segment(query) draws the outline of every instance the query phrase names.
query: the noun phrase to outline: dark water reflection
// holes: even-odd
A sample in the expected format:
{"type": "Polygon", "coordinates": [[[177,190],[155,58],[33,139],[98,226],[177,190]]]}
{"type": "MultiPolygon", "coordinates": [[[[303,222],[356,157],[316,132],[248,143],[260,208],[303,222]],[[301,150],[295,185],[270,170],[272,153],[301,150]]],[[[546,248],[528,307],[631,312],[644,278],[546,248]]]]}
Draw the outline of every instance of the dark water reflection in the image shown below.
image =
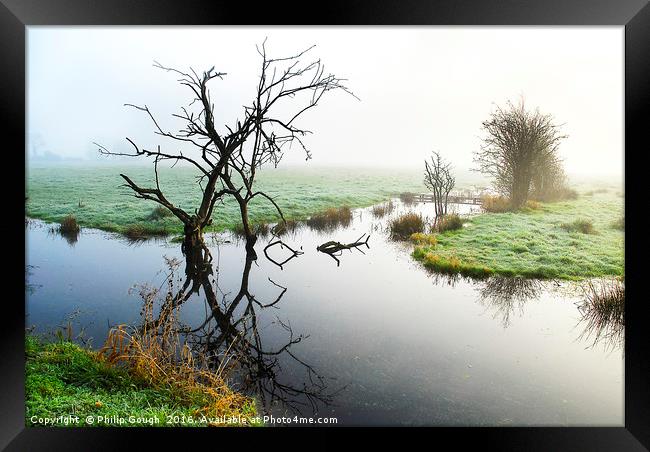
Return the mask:
{"type": "MultiPolygon", "coordinates": [[[[277,239],[271,236],[258,240],[257,261],[248,260],[242,244],[232,235],[213,236],[210,246],[214,259],[210,273],[190,283],[181,275],[177,287],[183,291],[180,313],[188,332],[187,341],[211,356],[216,367],[232,356],[240,364],[231,378],[233,387],[256,394],[267,410],[277,415],[299,411],[305,415],[336,416],[341,424],[406,425],[623,425],[623,360],[621,348],[606,349],[581,340],[579,297],[561,283],[499,278],[477,282],[457,277],[445,277],[428,273],[409,257],[410,245],[390,241],[383,228],[391,216],[415,209],[432,216],[430,205],[406,206],[398,202],[392,215],[378,220],[366,209],[355,210],[349,225],[333,230],[314,230],[303,226],[281,236],[287,246],[273,245],[266,258],[263,248],[277,239]],[[343,251],[339,267],[330,257],[316,251],[317,246],[330,240],[348,244],[363,234],[371,235],[365,254],[343,251]]],[[[27,229],[27,256],[31,274],[26,277],[37,290],[27,294],[27,325],[36,325],[39,332],[55,327],[71,312],[80,310],[76,320],[99,346],[111,325],[138,322],[141,300],[127,289],[140,282],[160,286],[166,279],[164,256],[183,262],[179,244],[158,239],[134,244],[102,231],[83,230],[73,248],[59,236],[49,235],[41,222],[33,222],[27,229]]]]}

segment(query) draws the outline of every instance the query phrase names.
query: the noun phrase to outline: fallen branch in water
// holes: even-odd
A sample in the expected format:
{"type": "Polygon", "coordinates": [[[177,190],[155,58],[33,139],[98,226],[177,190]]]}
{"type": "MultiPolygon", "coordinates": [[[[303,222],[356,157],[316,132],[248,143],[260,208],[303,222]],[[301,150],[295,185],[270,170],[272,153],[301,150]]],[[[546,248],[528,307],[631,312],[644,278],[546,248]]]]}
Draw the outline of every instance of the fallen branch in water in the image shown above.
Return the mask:
{"type": "Polygon", "coordinates": [[[336,260],[338,266],[341,264],[337,256],[340,256],[343,250],[349,250],[356,249],[363,254],[365,254],[359,247],[365,244],[368,249],[369,247],[368,242],[370,235],[368,235],[364,241],[363,239],[366,234],[364,234],[354,242],[347,244],[343,244],[339,242],[333,241],[329,241],[324,243],[317,247],[317,251],[327,254],[335,260],[336,260]]]}
{"type": "Polygon", "coordinates": [[[283,265],[292,259],[300,255],[304,254],[303,251],[299,251],[295,250],[280,240],[276,240],[268,244],[264,249],[264,253],[268,260],[280,267],[280,269],[283,269],[283,265]],[[268,249],[279,244],[283,248],[287,248],[292,254],[288,258],[281,262],[278,262],[269,256],[267,252],[268,249]]]}

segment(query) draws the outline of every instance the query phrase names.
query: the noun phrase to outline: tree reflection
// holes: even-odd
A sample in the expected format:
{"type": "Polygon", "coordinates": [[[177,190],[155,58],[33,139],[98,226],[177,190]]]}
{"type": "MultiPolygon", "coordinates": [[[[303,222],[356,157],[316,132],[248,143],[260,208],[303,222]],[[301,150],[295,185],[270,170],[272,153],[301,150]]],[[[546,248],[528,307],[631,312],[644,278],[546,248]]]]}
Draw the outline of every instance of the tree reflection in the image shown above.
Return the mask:
{"type": "Polygon", "coordinates": [[[517,310],[521,316],[526,302],[533,298],[536,298],[544,287],[543,281],[535,279],[529,279],[521,277],[506,277],[496,276],[488,279],[482,283],[479,289],[480,299],[481,303],[489,308],[493,309],[493,317],[500,320],[505,329],[510,325],[512,314],[517,310]]]}
{"type": "MultiPolygon", "coordinates": [[[[202,296],[206,303],[206,316],[200,325],[192,327],[185,326],[179,328],[186,344],[211,368],[220,372],[233,372],[244,392],[256,393],[265,409],[277,403],[296,412],[308,406],[315,414],[319,405],[332,403],[333,395],[328,393],[325,379],[310,365],[298,357],[292,348],[308,336],[296,335],[289,322],[276,317],[271,326],[281,329],[283,338],[277,346],[266,345],[259,323],[262,312],[268,309],[277,309],[288,289],[267,277],[268,283],[275,293],[267,300],[259,300],[251,289],[249,282],[252,266],[256,256],[247,252],[238,291],[233,295],[220,289],[218,281],[219,272],[215,270],[207,258],[198,258],[196,252],[186,256],[184,277],[181,288],[171,297],[167,297],[166,302],[179,306],[195,295],[202,296]],[[306,381],[297,384],[284,378],[281,365],[290,361],[304,371],[306,381]]],[[[157,329],[168,320],[161,315],[172,311],[163,306],[153,328],[157,329]]],[[[181,263],[177,261],[172,264],[177,266],[181,263]]]]}

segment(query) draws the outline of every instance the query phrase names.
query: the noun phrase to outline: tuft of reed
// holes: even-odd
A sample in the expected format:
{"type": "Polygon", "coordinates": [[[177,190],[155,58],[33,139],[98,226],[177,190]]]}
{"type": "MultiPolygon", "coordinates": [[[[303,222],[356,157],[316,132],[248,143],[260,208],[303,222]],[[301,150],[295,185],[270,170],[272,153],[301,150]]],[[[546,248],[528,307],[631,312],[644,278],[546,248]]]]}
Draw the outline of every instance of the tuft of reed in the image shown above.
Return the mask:
{"type": "Polygon", "coordinates": [[[395,206],[392,200],[384,203],[374,205],[371,209],[372,215],[378,218],[382,218],[393,211],[395,206]]]}
{"type": "Polygon", "coordinates": [[[463,220],[458,214],[452,213],[453,214],[448,214],[441,217],[437,218],[435,223],[432,229],[436,231],[441,233],[447,231],[461,229],[463,226],[463,220]]]}
{"type": "MultiPolygon", "coordinates": [[[[271,229],[267,223],[262,222],[260,223],[254,224],[250,226],[252,231],[254,235],[259,236],[265,237],[270,233],[271,229]]],[[[238,223],[233,227],[232,231],[237,237],[241,238],[245,238],[246,234],[245,233],[244,227],[242,223],[238,223]]]]}
{"type": "Polygon", "coordinates": [[[583,286],[583,301],[579,308],[582,315],[581,322],[585,324],[585,328],[582,334],[583,337],[593,337],[594,344],[602,340],[609,345],[621,345],[623,341],[625,324],[625,288],[623,279],[607,279],[596,281],[591,280],[583,286]]]}
{"type": "Polygon", "coordinates": [[[531,200],[527,200],[525,204],[524,205],[524,209],[527,210],[539,210],[541,207],[541,203],[537,201],[531,200]]]}
{"type": "Polygon", "coordinates": [[[156,221],[160,220],[164,218],[172,217],[173,213],[168,209],[162,206],[156,206],[148,216],[147,219],[152,221],[156,221]]]}
{"type": "Polygon", "coordinates": [[[620,230],[624,230],[625,228],[625,224],[624,215],[617,220],[610,224],[611,228],[620,230]]]}
{"type": "Polygon", "coordinates": [[[256,235],[264,237],[268,235],[270,232],[270,228],[268,224],[269,223],[262,222],[255,224],[253,229],[256,235]]]}
{"type": "Polygon", "coordinates": [[[271,232],[276,236],[280,236],[284,235],[288,233],[294,233],[301,225],[301,223],[295,220],[286,220],[286,222],[280,222],[271,228],[271,232]]]}
{"type": "Polygon", "coordinates": [[[399,194],[399,197],[402,203],[406,205],[411,205],[415,203],[416,201],[416,194],[411,192],[404,192],[399,194]]]}
{"type": "Polygon", "coordinates": [[[403,240],[410,238],[412,234],[424,232],[425,226],[425,222],[421,214],[410,212],[390,221],[389,226],[391,234],[391,237],[403,240]]]}
{"type": "Polygon", "coordinates": [[[124,230],[124,235],[130,239],[135,240],[140,240],[149,238],[153,236],[164,236],[168,234],[168,231],[163,227],[153,225],[138,223],[136,224],[131,224],[126,226],[124,230]]]}
{"type": "Polygon", "coordinates": [[[80,228],[75,217],[73,215],[69,215],[62,219],[58,228],[59,232],[63,234],[70,234],[79,232],[80,228]]]}
{"type": "Polygon", "coordinates": [[[331,208],[313,215],[305,222],[309,228],[321,231],[322,230],[332,230],[337,228],[340,226],[348,226],[352,220],[352,212],[349,206],[345,206],[338,208],[331,208]]]}
{"type": "Polygon", "coordinates": [[[500,213],[507,212],[511,210],[511,204],[509,199],[503,196],[489,195],[482,195],[482,207],[484,211],[494,213],[500,213]]]}
{"type": "Polygon", "coordinates": [[[568,232],[577,232],[585,234],[596,234],[597,232],[594,227],[592,220],[588,219],[577,219],[570,223],[563,223],[559,226],[563,229],[568,232]]]}

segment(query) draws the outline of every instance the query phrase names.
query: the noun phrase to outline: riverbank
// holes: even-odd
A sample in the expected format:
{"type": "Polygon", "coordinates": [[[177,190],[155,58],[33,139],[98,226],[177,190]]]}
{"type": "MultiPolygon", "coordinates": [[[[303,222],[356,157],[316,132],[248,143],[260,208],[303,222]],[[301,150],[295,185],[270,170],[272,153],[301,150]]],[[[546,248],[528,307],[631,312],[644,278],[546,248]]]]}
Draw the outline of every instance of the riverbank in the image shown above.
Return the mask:
{"type": "Polygon", "coordinates": [[[624,200],[621,194],[611,189],[582,193],[578,199],[545,204],[541,204],[538,209],[514,213],[486,213],[466,219],[464,227],[458,230],[435,234],[435,244],[416,244],[412,256],[432,271],[450,273],[459,273],[467,276],[484,277],[492,275],[519,276],[533,278],[578,280],[591,277],[624,276],[624,200]]]}
{"type": "MultiPolygon", "coordinates": [[[[50,222],[59,222],[68,215],[73,215],[81,226],[125,234],[130,230],[148,235],[180,234],[183,230],[181,222],[172,216],[156,212],[157,203],[134,198],[129,188],[122,186],[124,181],[119,177],[120,171],[127,174],[142,185],[154,184],[152,168],[136,166],[118,167],[28,168],[26,216],[50,222]]],[[[264,170],[258,173],[256,187],[274,198],[287,220],[305,220],[315,213],[343,206],[352,208],[365,207],[387,200],[403,192],[423,192],[425,188],[421,181],[420,171],[398,170],[326,168],[286,169],[264,170]]],[[[160,168],[161,188],[172,203],[191,212],[199,205],[201,192],[196,180],[196,172],[189,168],[160,168]]],[[[207,230],[216,232],[235,229],[241,223],[238,204],[227,197],[213,210],[213,224],[207,230]]],[[[250,202],[249,217],[252,223],[257,224],[278,222],[279,218],[274,206],[259,196],[250,202]]]]}
{"type": "Polygon", "coordinates": [[[124,368],[110,364],[97,353],[65,340],[47,343],[35,336],[27,335],[25,342],[26,364],[25,397],[27,426],[59,426],[207,426],[210,420],[223,424],[229,419],[251,419],[257,416],[255,405],[253,400],[231,390],[224,385],[219,388],[211,388],[210,393],[197,386],[191,392],[178,385],[155,386],[137,377],[124,368]],[[221,401],[218,411],[204,415],[206,405],[214,406],[215,393],[221,401]]]}

